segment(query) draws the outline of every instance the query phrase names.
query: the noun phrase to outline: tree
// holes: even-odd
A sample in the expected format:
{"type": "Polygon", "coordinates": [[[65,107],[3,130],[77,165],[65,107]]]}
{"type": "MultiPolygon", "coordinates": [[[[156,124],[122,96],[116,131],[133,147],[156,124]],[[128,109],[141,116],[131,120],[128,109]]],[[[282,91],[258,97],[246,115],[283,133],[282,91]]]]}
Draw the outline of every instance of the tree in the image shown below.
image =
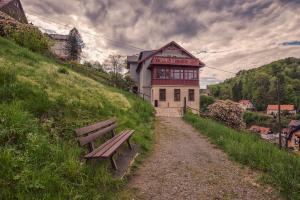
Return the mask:
{"type": "Polygon", "coordinates": [[[66,48],[68,52],[69,55],[68,56],[70,60],[75,61],[79,61],[81,56],[82,50],[83,47],[84,49],[84,44],[83,42],[80,34],[76,28],[73,28],[70,32],[68,36],[68,39],[66,44],[66,48]]]}
{"type": "Polygon", "coordinates": [[[242,99],[242,92],[243,86],[241,81],[240,80],[237,84],[236,82],[232,88],[232,98],[234,101],[238,101],[242,99]]]}
{"type": "Polygon", "coordinates": [[[112,82],[115,87],[117,86],[118,78],[121,73],[125,67],[125,60],[124,56],[118,55],[110,55],[104,62],[104,69],[112,74],[112,82]]]}

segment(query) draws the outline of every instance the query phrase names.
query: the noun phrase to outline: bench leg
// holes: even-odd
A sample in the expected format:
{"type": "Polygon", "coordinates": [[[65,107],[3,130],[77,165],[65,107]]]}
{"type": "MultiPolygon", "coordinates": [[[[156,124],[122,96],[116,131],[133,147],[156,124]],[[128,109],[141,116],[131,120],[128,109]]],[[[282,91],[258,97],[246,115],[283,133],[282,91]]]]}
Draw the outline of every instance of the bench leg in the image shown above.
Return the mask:
{"type": "Polygon", "coordinates": [[[130,137],[127,141],[128,146],[131,151],[133,149],[131,144],[130,141],[130,137]]]}
{"type": "Polygon", "coordinates": [[[116,163],[113,157],[115,153],[113,154],[112,154],[110,158],[111,164],[114,170],[118,170],[116,163]]]}

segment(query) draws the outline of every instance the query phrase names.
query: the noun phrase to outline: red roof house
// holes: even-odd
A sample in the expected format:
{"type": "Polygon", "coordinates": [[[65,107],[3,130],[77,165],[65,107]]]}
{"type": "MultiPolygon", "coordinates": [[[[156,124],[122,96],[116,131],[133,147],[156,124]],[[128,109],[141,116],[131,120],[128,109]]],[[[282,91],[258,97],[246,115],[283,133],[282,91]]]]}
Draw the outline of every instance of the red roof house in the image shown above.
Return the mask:
{"type": "MultiPolygon", "coordinates": [[[[286,111],[290,113],[291,114],[296,114],[295,106],[293,105],[280,105],[280,110],[282,111],[286,111]]],[[[267,110],[267,114],[272,115],[277,115],[278,113],[278,105],[268,105],[267,110]]]]}
{"type": "Polygon", "coordinates": [[[250,109],[250,110],[254,108],[254,107],[251,101],[249,100],[240,100],[239,103],[244,110],[250,109]]]}
{"type": "Polygon", "coordinates": [[[250,127],[250,130],[257,133],[262,134],[267,134],[271,133],[271,132],[270,128],[263,127],[255,125],[254,125],[250,127]]]}

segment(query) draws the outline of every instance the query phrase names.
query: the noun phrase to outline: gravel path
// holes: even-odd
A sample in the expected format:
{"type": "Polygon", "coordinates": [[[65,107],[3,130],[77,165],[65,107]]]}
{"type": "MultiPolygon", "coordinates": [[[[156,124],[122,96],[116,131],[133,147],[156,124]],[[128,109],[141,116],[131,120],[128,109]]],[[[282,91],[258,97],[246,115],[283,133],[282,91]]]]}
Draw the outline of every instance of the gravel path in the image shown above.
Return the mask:
{"type": "Polygon", "coordinates": [[[156,128],[157,141],[153,152],[149,157],[138,169],[129,182],[129,189],[135,191],[135,199],[161,199],[165,200],[170,199],[198,199],[202,200],[207,199],[249,199],[253,200],[260,199],[278,199],[276,192],[270,187],[266,188],[257,183],[258,174],[229,160],[227,155],[213,145],[205,138],[197,133],[194,128],[179,118],[159,118],[156,128]]]}

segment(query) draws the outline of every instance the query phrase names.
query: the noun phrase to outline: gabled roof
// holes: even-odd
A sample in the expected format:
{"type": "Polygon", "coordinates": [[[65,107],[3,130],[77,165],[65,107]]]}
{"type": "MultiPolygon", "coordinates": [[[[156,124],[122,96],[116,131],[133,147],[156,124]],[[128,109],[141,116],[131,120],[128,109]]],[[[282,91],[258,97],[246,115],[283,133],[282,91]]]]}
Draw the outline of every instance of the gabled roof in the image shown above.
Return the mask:
{"type": "Polygon", "coordinates": [[[300,126],[300,120],[291,120],[291,121],[288,126],[291,127],[296,127],[300,126]]]}
{"type": "Polygon", "coordinates": [[[173,41],[169,43],[157,50],[143,51],[140,54],[138,65],[137,72],[140,68],[142,63],[143,63],[148,59],[154,56],[162,51],[168,47],[172,45],[173,45],[180,49],[190,57],[194,59],[197,59],[199,60],[200,67],[204,67],[205,65],[205,64],[182,47],[174,41],[173,41]]]}
{"type": "Polygon", "coordinates": [[[67,40],[68,39],[68,35],[54,34],[46,34],[51,38],[57,40],[67,40]]]}
{"type": "Polygon", "coordinates": [[[270,128],[258,126],[256,125],[254,125],[250,127],[250,130],[256,132],[263,134],[267,134],[270,133],[270,128]]]}
{"type": "MultiPolygon", "coordinates": [[[[294,105],[280,105],[280,109],[282,110],[291,111],[295,110],[295,109],[294,105]]],[[[268,105],[267,110],[278,110],[278,105],[268,105]]]]}
{"type": "Polygon", "coordinates": [[[157,50],[152,51],[152,53],[151,53],[147,56],[140,60],[139,63],[141,63],[153,56],[160,52],[169,46],[172,45],[176,46],[184,52],[189,56],[192,58],[199,59],[197,58],[190,53],[174,41],[173,41],[169,43],[157,50]]]}
{"type": "Polygon", "coordinates": [[[6,5],[12,1],[14,0],[0,0],[0,8],[1,8],[6,5]]]}
{"type": "Polygon", "coordinates": [[[251,104],[252,104],[250,100],[240,100],[239,103],[244,105],[251,104]]]}

